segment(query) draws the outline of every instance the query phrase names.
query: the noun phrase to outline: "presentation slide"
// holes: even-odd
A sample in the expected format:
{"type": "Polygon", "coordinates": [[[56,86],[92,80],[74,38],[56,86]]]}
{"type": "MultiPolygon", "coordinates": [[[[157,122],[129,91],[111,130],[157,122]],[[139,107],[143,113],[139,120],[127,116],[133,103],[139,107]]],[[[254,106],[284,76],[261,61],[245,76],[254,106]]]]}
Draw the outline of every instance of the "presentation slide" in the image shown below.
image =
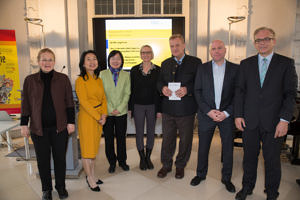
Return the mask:
{"type": "Polygon", "coordinates": [[[130,70],[132,66],[136,65],[142,62],[140,58],[140,47],[147,44],[151,46],[154,52],[154,58],[152,62],[160,66],[162,61],[171,56],[169,44],[169,38],[172,34],[172,19],[116,19],[110,20],[110,19],[105,21],[106,31],[106,51],[108,56],[110,51],[115,50],[121,51],[124,57],[124,64],[123,69],[130,70]]]}

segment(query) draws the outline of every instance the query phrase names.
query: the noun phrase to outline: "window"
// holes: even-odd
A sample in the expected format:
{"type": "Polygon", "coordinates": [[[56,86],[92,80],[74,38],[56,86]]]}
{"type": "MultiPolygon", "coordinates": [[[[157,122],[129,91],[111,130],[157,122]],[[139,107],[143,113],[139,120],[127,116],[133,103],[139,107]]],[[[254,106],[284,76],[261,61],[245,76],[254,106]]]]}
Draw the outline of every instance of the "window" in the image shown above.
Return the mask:
{"type": "Polygon", "coordinates": [[[134,14],[134,0],[116,0],[116,14],[134,14]]]}
{"type": "Polygon", "coordinates": [[[142,14],[161,14],[161,0],[143,0],[142,3],[142,14]]]}
{"type": "Polygon", "coordinates": [[[98,15],[112,15],[113,13],[113,1],[111,0],[95,0],[95,14],[98,15]]]}
{"type": "Polygon", "coordinates": [[[164,14],[182,14],[182,0],[164,0],[164,14]]]}
{"type": "Polygon", "coordinates": [[[95,4],[95,15],[132,15],[136,14],[141,15],[153,15],[165,14],[169,15],[176,14],[183,14],[183,0],[94,0],[95,4]],[[134,4],[137,3],[137,5],[134,4]]]}

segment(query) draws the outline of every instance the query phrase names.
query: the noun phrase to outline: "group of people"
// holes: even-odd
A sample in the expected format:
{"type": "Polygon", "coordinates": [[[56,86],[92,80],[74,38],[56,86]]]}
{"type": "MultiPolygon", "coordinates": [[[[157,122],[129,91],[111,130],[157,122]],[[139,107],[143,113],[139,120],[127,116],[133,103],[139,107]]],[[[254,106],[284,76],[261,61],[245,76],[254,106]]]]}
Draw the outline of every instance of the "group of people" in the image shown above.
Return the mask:
{"type": "MultiPolygon", "coordinates": [[[[111,51],[108,57],[108,69],[100,71],[96,52],[90,50],[82,53],[79,64],[80,74],[75,84],[76,92],[79,100],[78,129],[82,159],[87,184],[92,191],[100,191],[99,185],[104,183],[95,176],[95,159],[98,152],[101,135],[103,130],[105,141],[105,151],[109,164],[108,173],[115,173],[116,161],[124,171],[128,171],[126,147],[127,114],[134,118],[136,130],[136,144],[140,159],[139,168],[143,170],[155,168],[150,158],[154,144],[155,124],[157,118],[162,118],[161,168],[156,175],[162,179],[172,170],[173,158],[176,148],[177,134],[179,138],[179,149],[174,163],[176,168],[175,178],[180,179],[184,177],[184,170],[191,154],[195,116],[197,112],[199,144],[196,175],[189,184],[196,186],[207,178],[209,151],[215,128],[219,127],[222,146],[222,160],[223,164],[221,181],[229,192],[235,193],[235,185],[231,182],[233,159],[233,140],[235,127],[243,132],[243,147],[244,151],[242,188],[235,196],[235,200],[245,200],[247,196],[252,194],[256,181],[258,157],[261,145],[265,162],[265,192],[268,200],[277,199],[281,176],[280,155],[281,145],[288,129],[288,125],[292,118],[297,89],[297,77],[293,59],[274,53],[276,41],[275,32],[268,27],[260,27],[254,33],[254,45],[259,53],[241,61],[240,66],[225,60],[226,50],[224,42],[220,40],[213,40],[210,46],[211,61],[202,64],[201,59],[185,54],[185,43],[182,35],[174,34],[169,39],[172,56],[161,63],[161,68],[151,62],[154,55],[150,45],[141,46],[140,53],[142,63],[133,67],[129,73],[122,70],[124,59],[122,53],[116,50],[111,51]],[[144,145],[144,126],[146,120],[147,141],[144,145]],[[114,137],[116,137],[117,151],[115,152],[114,137]]],[[[22,96],[21,133],[27,137],[31,136],[37,156],[37,162],[42,184],[43,199],[52,199],[52,187],[50,165],[50,151],[53,155],[55,178],[55,187],[61,199],[69,197],[65,186],[66,152],[68,137],[75,129],[75,115],[71,84],[67,76],[54,70],[55,56],[52,50],[45,48],[38,53],[40,72],[30,75],[25,79],[22,96]],[[30,130],[27,126],[30,118],[30,130]]]]}

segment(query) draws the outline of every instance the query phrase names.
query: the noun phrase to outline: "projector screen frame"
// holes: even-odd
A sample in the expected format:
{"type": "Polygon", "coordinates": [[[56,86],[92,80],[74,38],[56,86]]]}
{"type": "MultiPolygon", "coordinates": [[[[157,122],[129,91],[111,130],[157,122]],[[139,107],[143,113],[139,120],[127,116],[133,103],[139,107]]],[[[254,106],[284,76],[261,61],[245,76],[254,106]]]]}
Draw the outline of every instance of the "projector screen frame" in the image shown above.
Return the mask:
{"type": "Polygon", "coordinates": [[[113,17],[111,18],[93,18],[93,46],[95,51],[96,51],[99,61],[98,60],[100,67],[101,65],[101,70],[103,70],[107,68],[106,63],[107,63],[106,46],[106,33],[105,20],[110,20],[131,19],[171,19],[172,21],[172,34],[182,34],[185,39],[185,17],[121,17],[115,18],[117,17],[113,17]]]}

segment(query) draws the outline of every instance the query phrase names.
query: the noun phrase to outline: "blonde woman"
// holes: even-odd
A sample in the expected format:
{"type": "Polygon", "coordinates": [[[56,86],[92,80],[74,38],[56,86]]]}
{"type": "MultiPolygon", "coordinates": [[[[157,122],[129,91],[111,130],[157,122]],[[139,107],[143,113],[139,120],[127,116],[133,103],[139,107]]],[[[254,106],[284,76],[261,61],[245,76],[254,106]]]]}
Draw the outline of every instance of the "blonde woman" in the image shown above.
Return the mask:
{"type": "Polygon", "coordinates": [[[156,118],[161,116],[161,101],[160,96],[156,88],[158,78],[160,71],[160,66],[154,65],[151,61],[154,56],[152,48],[148,45],[143,45],[140,50],[140,56],[143,62],[133,67],[132,67],[130,75],[131,79],[131,96],[129,105],[129,109],[134,119],[136,130],[136,144],[140,157],[140,164],[139,166],[141,170],[152,169],[154,168],[153,164],[150,158],[152,150],[154,145],[155,129],[156,118]],[[147,122],[147,136],[146,149],[144,143],[144,129],[145,119],[147,122]]]}

